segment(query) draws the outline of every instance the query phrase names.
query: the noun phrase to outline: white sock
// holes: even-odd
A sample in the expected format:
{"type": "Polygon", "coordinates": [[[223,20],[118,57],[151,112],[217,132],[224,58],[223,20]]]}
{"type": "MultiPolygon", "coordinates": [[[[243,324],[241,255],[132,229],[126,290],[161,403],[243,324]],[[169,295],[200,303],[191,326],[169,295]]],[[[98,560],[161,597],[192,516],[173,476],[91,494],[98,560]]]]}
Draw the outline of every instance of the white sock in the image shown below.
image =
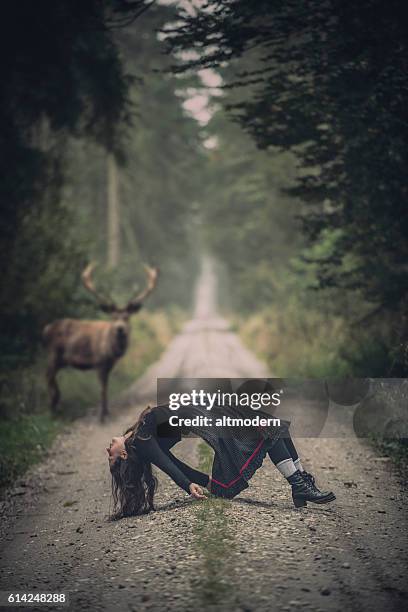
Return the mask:
{"type": "Polygon", "coordinates": [[[305,471],[299,458],[293,462],[296,467],[296,469],[302,472],[305,471]]]}
{"type": "Polygon", "coordinates": [[[286,459],[276,464],[276,467],[285,478],[287,478],[294,474],[297,470],[297,468],[294,463],[292,459],[286,459]]]}

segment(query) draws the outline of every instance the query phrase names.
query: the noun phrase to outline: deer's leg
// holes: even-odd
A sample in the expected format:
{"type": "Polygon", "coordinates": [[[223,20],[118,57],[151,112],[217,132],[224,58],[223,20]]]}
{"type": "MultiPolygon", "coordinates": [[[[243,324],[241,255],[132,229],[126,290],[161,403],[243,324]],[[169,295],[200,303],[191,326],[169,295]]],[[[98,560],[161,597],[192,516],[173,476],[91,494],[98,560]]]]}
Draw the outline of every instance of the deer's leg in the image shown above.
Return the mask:
{"type": "Polygon", "coordinates": [[[103,367],[98,370],[98,375],[101,385],[102,389],[101,396],[101,404],[100,421],[104,422],[105,418],[109,415],[108,400],[108,379],[111,368],[109,367],[103,367]]]}
{"type": "Polygon", "coordinates": [[[48,364],[46,376],[48,389],[50,398],[50,407],[52,412],[55,413],[60,397],[60,391],[58,386],[56,377],[60,367],[56,358],[53,355],[50,359],[48,364]]]}

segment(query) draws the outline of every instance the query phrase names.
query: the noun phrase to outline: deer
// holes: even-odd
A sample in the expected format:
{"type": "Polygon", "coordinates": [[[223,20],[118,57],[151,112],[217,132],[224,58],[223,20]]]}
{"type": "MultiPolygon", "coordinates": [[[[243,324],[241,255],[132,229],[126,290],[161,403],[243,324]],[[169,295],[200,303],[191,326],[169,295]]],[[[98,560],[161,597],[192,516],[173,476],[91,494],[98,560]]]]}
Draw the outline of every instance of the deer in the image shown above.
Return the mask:
{"type": "Polygon", "coordinates": [[[128,301],[124,307],[120,307],[113,301],[97,291],[91,276],[96,264],[92,262],[83,270],[81,277],[83,285],[94,297],[101,311],[110,316],[110,320],[83,320],[67,318],[56,320],[44,327],[43,336],[48,352],[48,364],[46,374],[46,379],[50,400],[51,411],[56,414],[60,396],[60,392],[57,382],[57,375],[60,369],[70,367],[82,370],[96,370],[101,386],[101,401],[100,420],[102,424],[109,415],[108,400],[108,381],[111,370],[119,359],[126,353],[130,338],[130,317],[140,310],[145,300],[155,288],[159,273],[158,268],[154,268],[144,265],[147,277],[146,287],[137,295],[128,301]]]}

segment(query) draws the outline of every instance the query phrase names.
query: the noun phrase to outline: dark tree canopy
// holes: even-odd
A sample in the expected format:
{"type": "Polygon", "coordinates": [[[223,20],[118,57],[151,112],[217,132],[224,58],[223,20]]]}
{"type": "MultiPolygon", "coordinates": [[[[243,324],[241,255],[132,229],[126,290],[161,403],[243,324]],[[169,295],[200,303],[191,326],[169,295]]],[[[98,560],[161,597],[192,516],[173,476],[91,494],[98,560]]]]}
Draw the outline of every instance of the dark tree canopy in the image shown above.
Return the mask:
{"type": "Polygon", "coordinates": [[[312,0],[308,2],[261,0],[255,3],[244,0],[209,1],[195,14],[180,10],[180,22],[168,30],[172,46],[177,51],[195,50],[195,56],[183,68],[216,66],[222,72],[227,69],[226,87],[236,86],[235,102],[229,105],[230,112],[253,137],[260,148],[278,147],[295,151],[303,167],[302,175],[293,193],[309,204],[302,217],[305,231],[312,243],[326,241],[325,252],[311,252],[310,259],[318,265],[320,285],[363,290],[366,297],[380,311],[404,312],[407,306],[408,268],[408,235],[406,170],[408,159],[408,91],[407,17],[404,3],[400,1],[362,0],[356,3],[339,0],[312,0]]]}
{"type": "Polygon", "coordinates": [[[37,2],[19,0],[3,3],[1,11],[0,63],[0,163],[3,171],[0,180],[0,272],[2,279],[0,298],[3,346],[10,343],[17,348],[24,345],[23,341],[37,336],[40,324],[63,309],[70,300],[81,255],[68,235],[69,225],[66,212],[61,205],[61,190],[64,180],[64,155],[68,136],[82,134],[109,148],[120,150],[118,129],[129,116],[128,92],[129,80],[124,71],[114,36],[116,28],[137,17],[150,4],[143,1],[119,2],[96,0],[44,0],[37,2]],[[60,295],[44,301],[45,294],[53,295],[63,269],[64,277],[60,284],[60,295]],[[39,321],[33,318],[33,311],[41,313],[39,321]]]}

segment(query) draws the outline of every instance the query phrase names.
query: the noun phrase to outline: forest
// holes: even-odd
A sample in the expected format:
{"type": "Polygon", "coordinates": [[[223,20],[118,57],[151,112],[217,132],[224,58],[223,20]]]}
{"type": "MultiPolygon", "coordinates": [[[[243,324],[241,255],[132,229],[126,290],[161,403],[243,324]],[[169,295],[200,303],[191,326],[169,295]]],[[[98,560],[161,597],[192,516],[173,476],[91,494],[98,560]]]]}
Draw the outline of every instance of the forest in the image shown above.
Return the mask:
{"type": "MultiPolygon", "coordinates": [[[[157,356],[190,313],[196,275],[204,252],[215,257],[221,282],[220,307],[250,348],[263,358],[276,376],[317,377],[405,377],[408,369],[408,240],[407,199],[408,63],[405,8],[402,2],[313,0],[307,3],[235,0],[196,2],[135,0],[19,1],[3,5],[1,48],[0,147],[1,163],[0,286],[0,414],[4,441],[17,435],[15,423],[28,422],[27,445],[54,435],[56,423],[48,416],[42,329],[57,318],[104,318],[80,282],[81,272],[90,261],[97,262],[97,283],[122,303],[144,283],[143,262],[160,267],[160,282],[146,309],[132,319],[135,340],[131,354],[114,374],[112,394],[126,387],[157,356]]],[[[77,372],[65,374],[65,416],[78,417],[98,396],[97,385],[77,372]]]]}

